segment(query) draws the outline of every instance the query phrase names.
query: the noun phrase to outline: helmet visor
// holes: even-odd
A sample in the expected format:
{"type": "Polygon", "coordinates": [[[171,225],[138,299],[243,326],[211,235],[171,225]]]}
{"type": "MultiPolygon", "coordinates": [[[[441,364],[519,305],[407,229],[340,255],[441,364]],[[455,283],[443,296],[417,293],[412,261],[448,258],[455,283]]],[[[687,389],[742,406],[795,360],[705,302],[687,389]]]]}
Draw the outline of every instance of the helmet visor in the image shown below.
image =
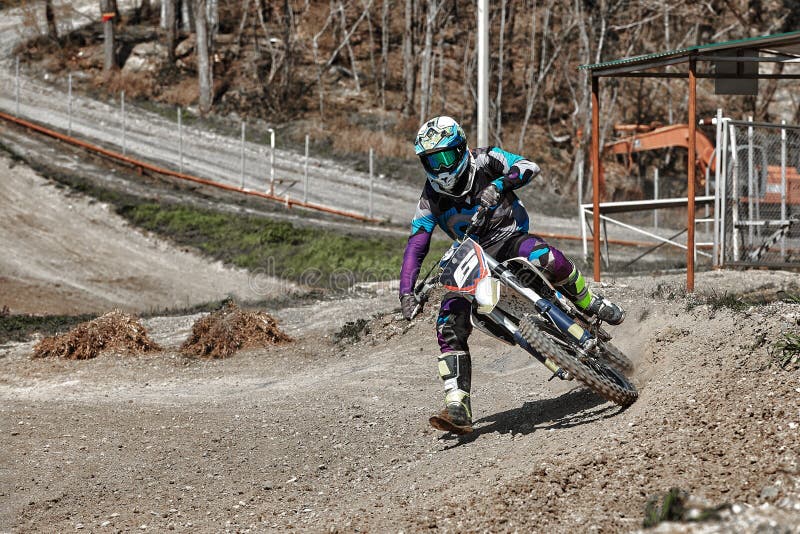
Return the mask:
{"type": "Polygon", "coordinates": [[[455,169],[458,165],[464,153],[464,146],[458,146],[449,148],[433,153],[420,155],[423,165],[428,171],[433,173],[444,172],[449,172],[455,169]]]}

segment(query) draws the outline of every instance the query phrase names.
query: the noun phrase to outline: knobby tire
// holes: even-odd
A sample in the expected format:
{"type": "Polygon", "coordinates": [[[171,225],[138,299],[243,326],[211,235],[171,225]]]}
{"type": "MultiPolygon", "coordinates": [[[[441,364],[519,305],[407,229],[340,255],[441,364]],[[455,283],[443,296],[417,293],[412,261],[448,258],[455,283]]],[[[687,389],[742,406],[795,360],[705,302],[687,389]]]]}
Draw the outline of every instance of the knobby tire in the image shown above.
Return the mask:
{"type": "Polygon", "coordinates": [[[638,391],[619,371],[597,359],[586,359],[575,350],[570,349],[557,343],[527,315],[519,323],[521,334],[534,350],[549,358],[595,392],[604,398],[621,406],[626,407],[634,403],[638,397],[638,391]]]}

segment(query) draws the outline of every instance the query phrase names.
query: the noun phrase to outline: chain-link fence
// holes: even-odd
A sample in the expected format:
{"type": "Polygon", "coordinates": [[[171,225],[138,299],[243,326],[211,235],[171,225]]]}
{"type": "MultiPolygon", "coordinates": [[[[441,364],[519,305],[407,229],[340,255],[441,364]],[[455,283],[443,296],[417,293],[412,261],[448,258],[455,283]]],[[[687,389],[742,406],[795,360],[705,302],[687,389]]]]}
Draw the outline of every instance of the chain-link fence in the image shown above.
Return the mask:
{"type": "Polygon", "coordinates": [[[18,63],[12,60],[9,71],[0,67],[0,111],[33,122],[82,141],[89,142],[147,163],[241,189],[262,192],[285,199],[327,207],[385,221],[405,223],[409,216],[409,207],[415,204],[419,196],[419,188],[388,180],[369,166],[370,172],[359,172],[338,163],[309,154],[309,142],[307,137],[304,152],[274,148],[274,132],[243,122],[207,121],[185,110],[134,104],[121,93],[108,100],[95,100],[73,92],[71,76],[42,84],[20,72],[18,63]]]}
{"type": "Polygon", "coordinates": [[[725,194],[718,197],[722,215],[719,221],[719,234],[722,238],[721,257],[720,263],[724,265],[800,266],[800,153],[800,126],[739,121],[724,119],[720,131],[719,144],[721,189],[725,194]]]}

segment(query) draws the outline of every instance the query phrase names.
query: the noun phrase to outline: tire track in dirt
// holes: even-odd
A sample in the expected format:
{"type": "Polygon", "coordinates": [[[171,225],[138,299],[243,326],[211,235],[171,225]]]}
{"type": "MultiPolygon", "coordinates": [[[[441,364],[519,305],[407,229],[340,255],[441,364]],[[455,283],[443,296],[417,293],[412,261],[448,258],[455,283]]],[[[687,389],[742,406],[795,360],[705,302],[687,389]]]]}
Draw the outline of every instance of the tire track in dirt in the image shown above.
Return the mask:
{"type": "MultiPolygon", "coordinates": [[[[627,323],[615,329],[617,345],[637,362],[641,399],[624,412],[571,383],[547,382],[549,373],[519,351],[476,333],[473,341],[476,433],[460,440],[429,429],[426,418],[442,401],[436,377],[432,309],[410,326],[396,320],[393,294],[359,297],[275,311],[274,315],[297,342],[285,347],[242,353],[228,360],[210,362],[186,360],[169,351],[153,358],[110,356],[87,362],[30,362],[21,344],[0,359],[0,428],[13,444],[0,466],[28,502],[17,499],[0,524],[31,531],[45,524],[57,529],[98,528],[105,520],[116,528],[187,529],[348,531],[361,530],[445,531],[632,531],[641,525],[646,497],[676,485],[713,504],[769,505],[791,519],[796,493],[798,434],[798,372],[769,367],[769,340],[798,323],[800,305],[779,303],[739,311],[692,305],[679,292],[680,276],[663,279],[628,278],[603,290],[628,307],[627,323]],[[373,316],[358,342],[333,343],[332,335],[345,321],[373,316]],[[58,477],[44,468],[57,460],[62,467],[58,477]]],[[[792,273],[700,273],[698,293],[734,288],[772,291],[793,286],[792,273]]],[[[190,318],[160,318],[150,325],[157,343],[179,330],[186,332],[190,318]]]]}

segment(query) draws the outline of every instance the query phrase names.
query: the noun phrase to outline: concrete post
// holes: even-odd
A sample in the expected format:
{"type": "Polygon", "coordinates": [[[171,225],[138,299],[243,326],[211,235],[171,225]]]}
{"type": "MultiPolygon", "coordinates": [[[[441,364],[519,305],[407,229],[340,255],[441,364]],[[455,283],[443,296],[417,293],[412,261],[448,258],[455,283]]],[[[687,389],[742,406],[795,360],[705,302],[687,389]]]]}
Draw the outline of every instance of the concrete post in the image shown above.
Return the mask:
{"type": "Polygon", "coordinates": [[[245,186],[245,153],[246,131],[246,123],[242,120],[241,127],[241,139],[240,162],[241,186],[242,190],[245,186]]]}
{"type": "Polygon", "coordinates": [[[309,148],[309,142],[310,138],[308,134],[305,137],[305,147],[304,170],[304,178],[303,201],[304,203],[308,201],[308,170],[309,148]]]}
{"type": "Polygon", "coordinates": [[[126,155],[126,121],[125,98],[125,94],[124,89],[121,93],[121,108],[122,130],[122,151],[123,155],[126,155]]]}
{"type": "Polygon", "coordinates": [[[68,135],[71,136],[72,134],[72,75],[70,72],[68,75],[68,135]]]}
{"type": "Polygon", "coordinates": [[[373,201],[374,165],[374,151],[372,147],[370,147],[369,152],[369,184],[368,207],[368,217],[371,218],[373,217],[373,201]]]}
{"type": "Polygon", "coordinates": [[[270,183],[269,194],[274,195],[274,170],[275,142],[275,133],[274,129],[270,128],[267,130],[270,134],[270,183]]]}

